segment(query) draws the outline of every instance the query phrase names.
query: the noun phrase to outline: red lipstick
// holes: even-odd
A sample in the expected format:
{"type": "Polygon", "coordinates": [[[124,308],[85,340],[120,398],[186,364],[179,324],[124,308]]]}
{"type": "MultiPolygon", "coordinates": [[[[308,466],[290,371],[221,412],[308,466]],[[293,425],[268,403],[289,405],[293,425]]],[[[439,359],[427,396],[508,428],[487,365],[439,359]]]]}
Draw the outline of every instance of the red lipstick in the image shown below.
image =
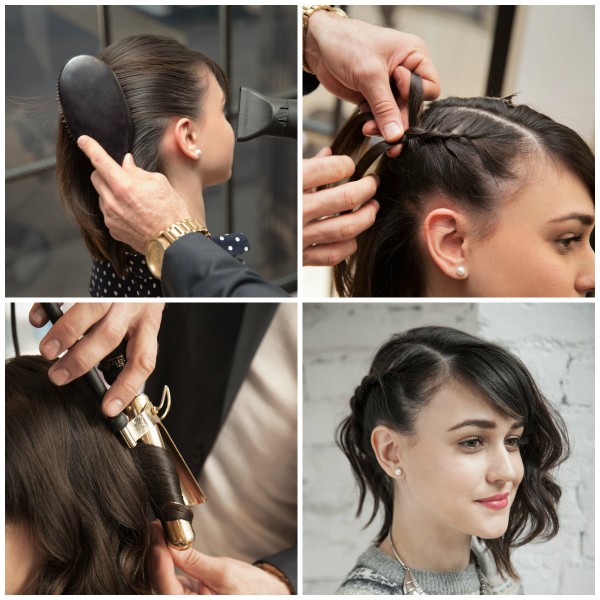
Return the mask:
{"type": "Polygon", "coordinates": [[[508,499],[509,493],[502,493],[504,494],[499,494],[486,498],[475,500],[479,503],[488,508],[496,510],[500,510],[506,508],[508,505],[508,499]]]}

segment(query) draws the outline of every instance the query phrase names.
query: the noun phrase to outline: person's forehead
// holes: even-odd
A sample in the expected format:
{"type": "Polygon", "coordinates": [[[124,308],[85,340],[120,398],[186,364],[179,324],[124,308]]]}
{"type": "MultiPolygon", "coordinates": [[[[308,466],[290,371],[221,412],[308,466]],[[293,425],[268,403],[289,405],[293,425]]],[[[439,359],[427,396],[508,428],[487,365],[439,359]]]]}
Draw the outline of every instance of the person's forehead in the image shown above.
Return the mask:
{"type": "Polygon", "coordinates": [[[430,403],[421,411],[419,425],[431,427],[437,430],[446,430],[454,424],[473,419],[493,421],[502,426],[510,426],[514,422],[514,418],[502,412],[481,392],[468,385],[459,382],[455,380],[450,380],[439,389],[433,396],[430,403]]]}

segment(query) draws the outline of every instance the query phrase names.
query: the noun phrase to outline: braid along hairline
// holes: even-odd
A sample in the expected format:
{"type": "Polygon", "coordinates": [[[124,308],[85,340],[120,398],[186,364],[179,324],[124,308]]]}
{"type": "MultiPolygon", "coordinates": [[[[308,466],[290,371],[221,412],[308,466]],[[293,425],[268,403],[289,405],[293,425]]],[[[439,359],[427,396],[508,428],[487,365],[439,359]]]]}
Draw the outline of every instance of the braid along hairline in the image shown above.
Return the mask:
{"type": "MultiPolygon", "coordinates": [[[[451,107],[459,111],[476,114],[482,116],[505,126],[511,127],[522,136],[528,139],[539,152],[543,153],[543,147],[537,135],[527,127],[512,120],[501,116],[490,111],[487,111],[480,108],[465,106],[453,106],[451,107]]],[[[518,108],[518,106],[513,106],[512,109],[518,108]]]]}

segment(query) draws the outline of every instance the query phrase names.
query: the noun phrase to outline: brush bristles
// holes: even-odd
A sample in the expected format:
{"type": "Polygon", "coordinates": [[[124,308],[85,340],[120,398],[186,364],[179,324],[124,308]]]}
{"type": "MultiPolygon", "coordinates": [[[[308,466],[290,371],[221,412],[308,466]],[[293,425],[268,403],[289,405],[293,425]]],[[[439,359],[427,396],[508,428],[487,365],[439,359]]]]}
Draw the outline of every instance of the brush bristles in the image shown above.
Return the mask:
{"type": "Polygon", "coordinates": [[[68,135],[76,144],[77,138],[73,134],[68,124],[64,114],[60,97],[59,84],[58,80],[56,84],[57,96],[57,100],[59,107],[59,113],[61,120],[64,125],[68,135]]]}

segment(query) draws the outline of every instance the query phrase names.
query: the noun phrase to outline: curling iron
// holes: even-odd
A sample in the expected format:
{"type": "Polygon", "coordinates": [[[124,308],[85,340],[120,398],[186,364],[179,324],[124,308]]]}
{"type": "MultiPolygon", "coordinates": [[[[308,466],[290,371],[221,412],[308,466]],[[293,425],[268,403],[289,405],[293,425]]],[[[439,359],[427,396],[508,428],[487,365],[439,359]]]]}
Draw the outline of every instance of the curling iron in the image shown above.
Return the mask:
{"type": "MultiPolygon", "coordinates": [[[[106,418],[110,430],[118,434],[129,448],[134,448],[140,442],[166,449],[170,454],[175,466],[179,480],[183,500],[186,506],[193,506],[204,502],[206,498],[200,487],[168,433],[162,422],[170,409],[171,401],[169,389],[165,386],[160,405],[156,408],[145,394],[139,394],[118,416],[106,418]],[[163,414],[159,414],[164,407],[163,414]]],[[[186,550],[193,544],[194,533],[191,523],[183,519],[161,520],[168,544],[178,550],[186,550]]],[[[113,383],[126,363],[124,348],[122,344],[98,365],[109,383],[113,383]]],[[[95,368],[83,375],[97,399],[101,402],[107,389],[95,368]]],[[[53,324],[64,314],[57,303],[43,303],[41,304],[53,324]]]]}

